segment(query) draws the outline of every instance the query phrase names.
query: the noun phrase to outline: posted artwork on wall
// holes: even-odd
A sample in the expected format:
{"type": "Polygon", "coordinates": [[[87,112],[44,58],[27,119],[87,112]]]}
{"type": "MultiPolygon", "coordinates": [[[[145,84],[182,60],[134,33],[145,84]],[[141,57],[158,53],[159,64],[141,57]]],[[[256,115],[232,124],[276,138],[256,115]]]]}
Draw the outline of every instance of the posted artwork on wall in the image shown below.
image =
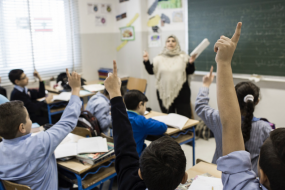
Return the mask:
{"type": "Polygon", "coordinates": [[[100,5],[101,13],[106,14],[112,13],[112,5],[110,4],[102,4],[100,5]]]}
{"type": "Polygon", "coordinates": [[[121,14],[116,16],[116,20],[118,21],[127,17],[127,13],[123,13],[121,14]]]}
{"type": "Polygon", "coordinates": [[[97,4],[88,3],[87,6],[88,15],[89,14],[93,14],[98,13],[99,9],[99,5],[97,4]]]}
{"type": "Polygon", "coordinates": [[[102,16],[99,15],[95,16],[95,25],[98,26],[105,26],[107,21],[105,16],[102,16]]]}
{"type": "Polygon", "coordinates": [[[120,28],[121,36],[121,40],[124,41],[131,41],[135,40],[135,31],[133,26],[126,26],[128,27],[124,27],[120,28]]]}
{"type": "Polygon", "coordinates": [[[148,38],[148,43],[149,47],[160,47],[161,45],[161,35],[157,34],[150,34],[148,38]]]}
{"type": "Polygon", "coordinates": [[[183,22],[183,11],[174,11],[172,15],[172,21],[177,23],[178,22],[183,22]]]}
{"type": "Polygon", "coordinates": [[[182,8],[182,4],[181,0],[158,0],[158,4],[157,7],[161,9],[169,9],[182,8]]]}

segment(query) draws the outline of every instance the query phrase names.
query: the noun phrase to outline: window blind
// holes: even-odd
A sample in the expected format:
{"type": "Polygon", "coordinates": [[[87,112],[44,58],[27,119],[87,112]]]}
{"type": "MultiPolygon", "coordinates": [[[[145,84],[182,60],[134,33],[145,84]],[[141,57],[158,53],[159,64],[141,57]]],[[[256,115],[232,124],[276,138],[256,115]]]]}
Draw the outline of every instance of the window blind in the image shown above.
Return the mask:
{"type": "Polygon", "coordinates": [[[2,79],[2,85],[11,84],[8,78],[8,74],[11,69],[19,68],[24,70],[28,77],[33,78],[33,72],[35,68],[44,80],[57,75],[61,72],[65,72],[65,67],[81,73],[81,66],[78,11],[78,5],[76,0],[0,0],[0,67],[0,76],[2,79]]]}

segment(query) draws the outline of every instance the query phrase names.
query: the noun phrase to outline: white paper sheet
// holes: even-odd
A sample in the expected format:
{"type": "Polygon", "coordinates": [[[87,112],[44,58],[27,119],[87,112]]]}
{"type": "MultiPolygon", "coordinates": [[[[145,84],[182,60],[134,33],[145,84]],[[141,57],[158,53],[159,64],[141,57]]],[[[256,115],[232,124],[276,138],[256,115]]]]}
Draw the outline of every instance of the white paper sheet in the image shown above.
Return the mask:
{"type": "Polygon", "coordinates": [[[166,124],[173,127],[178,128],[181,130],[182,130],[182,129],[188,120],[189,118],[186,117],[178,114],[172,113],[168,115],[165,122],[166,124]]]}
{"type": "Polygon", "coordinates": [[[98,137],[89,137],[91,138],[87,138],[81,139],[79,140],[77,146],[77,152],[78,154],[87,153],[106,152],[108,152],[107,138],[98,137]]]}
{"type": "Polygon", "coordinates": [[[198,57],[210,44],[209,40],[206,38],[190,53],[190,56],[197,54],[196,57],[197,59],[198,57]]]}
{"type": "Polygon", "coordinates": [[[88,91],[93,92],[97,92],[105,89],[105,86],[101,84],[93,84],[91,85],[84,85],[83,88],[88,91]]]}
{"type": "Polygon", "coordinates": [[[70,92],[63,92],[58,95],[54,95],[53,98],[53,102],[54,100],[69,101],[70,100],[72,93],[70,92]]]}
{"type": "Polygon", "coordinates": [[[165,123],[167,116],[168,115],[164,115],[162,116],[158,116],[152,117],[152,119],[165,123]]]}
{"type": "Polygon", "coordinates": [[[56,159],[70,156],[76,156],[77,154],[77,143],[64,143],[66,144],[61,144],[56,148],[54,152],[55,156],[56,159]]]}
{"type": "Polygon", "coordinates": [[[211,189],[218,190],[223,190],[223,187],[222,182],[220,178],[206,177],[202,176],[198,176],[192,183],[188,190],[213,190],[211,189]]]}

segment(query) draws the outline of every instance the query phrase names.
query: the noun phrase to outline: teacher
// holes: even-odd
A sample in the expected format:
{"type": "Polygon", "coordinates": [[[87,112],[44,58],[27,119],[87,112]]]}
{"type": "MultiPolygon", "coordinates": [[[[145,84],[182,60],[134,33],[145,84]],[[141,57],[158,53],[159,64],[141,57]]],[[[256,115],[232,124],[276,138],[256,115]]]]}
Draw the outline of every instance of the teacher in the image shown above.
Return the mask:
{"type": "Polygon", "coordinates": [[[173,34],[167,38],[165,46],[162,52],[157,56],[153,60],[153,64],[150,63],[148,53],[144,52],[143,58],[145,67],[147,71],[150,75],[155,75],[156,79],[157,96],[162,113],[175,113],[191,118],[191,110],[190,103],[191,91],[188,82],[188,75],[193,74],[195,70],[194,62],[196,58],[196,55],[189,57],[186,53],[181,50],[178,39],[173,34]]]}

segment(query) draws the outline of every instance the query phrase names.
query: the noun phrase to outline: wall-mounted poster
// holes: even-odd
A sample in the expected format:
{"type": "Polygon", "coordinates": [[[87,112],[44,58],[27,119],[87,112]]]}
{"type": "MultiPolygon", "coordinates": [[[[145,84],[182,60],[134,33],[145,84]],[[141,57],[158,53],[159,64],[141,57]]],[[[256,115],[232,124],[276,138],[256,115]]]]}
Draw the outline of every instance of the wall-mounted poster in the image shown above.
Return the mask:
{"type": "Polygon", "coordinates": [[[127,13],[124,13],[116,16],[116,20],[118,21],[127,17],[127,13]]]}
{"type": "Polygon", "coordinates": [[[95,16],[95,25],[98,26],[105,26],[106,24],[106,17],[105,16],[101,16],[97,15],[99,16],[95,16]]]}
{"type": "Polygon", "coordinates": [[[99,5],[98,4],[94,4],[88,3],[87,6],[88,10],[88,14],[91,14],[98,13],[99,9],[99,5]]]}
{"type": "Polygon", "coordinates": [[[148,40],[148,46],[151,47],[160,47],[161,45],[161,35],[157,34],[150,34],[148,40]]]}
{"type": "Polygon", "coordinates": [[[101,8],[101,13],[105,14],[110,13],[112,13],[112,8],[111,4],[101,4],[100,10],[101,8]]]}
{"type": "Polygon", "coordinates": [[[124,41],[131,41],[135,40],[135,31],[133,26],[127,26],[129,27],[124,27],[120,28],[121,36],[121,40],[124,41]]]}
{"type": "Polygon", "coordinates": [[[157,7],[161,9],[169,9],[182,8],[182,4],[181,0],[158,0],[158,5],[157,7]]]}
{"type": "Polygon", "coordinates": [[[183,22],[183,11],[174,11],[172,15],[172,21],[175,22],[183,22]]]}
{"type": "Polygon", "coordinates": [[[130,1],[128,0],[119,0],[120,4],[121,3],[125,1],[130,1]]]}

